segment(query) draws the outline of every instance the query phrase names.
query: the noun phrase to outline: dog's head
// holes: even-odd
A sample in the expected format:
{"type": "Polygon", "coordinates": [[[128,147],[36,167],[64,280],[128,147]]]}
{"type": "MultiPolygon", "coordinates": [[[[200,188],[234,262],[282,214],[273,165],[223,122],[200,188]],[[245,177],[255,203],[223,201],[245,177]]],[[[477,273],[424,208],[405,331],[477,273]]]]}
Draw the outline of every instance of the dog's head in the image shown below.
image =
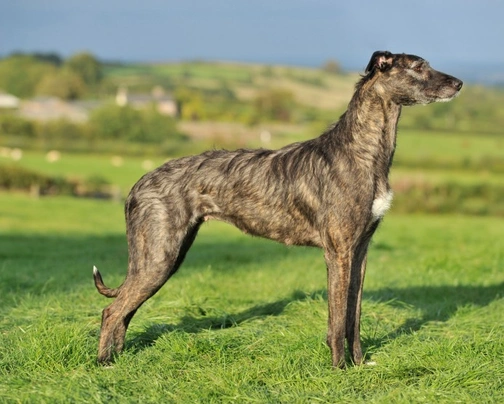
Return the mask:
{"type": "Polygon", "coordinates": [[[381,93],[390,97],[395,103],[403,105],[426,104],[439,101],[449,101],[459,94],[463,84],[461,80],[433,69],[427,61],[418,56],[406,54],[394,54],[388,51],[375,51],[372,56],[365,70],[365,77],[369,79],[374,78],[375,88],[381,93]]]}

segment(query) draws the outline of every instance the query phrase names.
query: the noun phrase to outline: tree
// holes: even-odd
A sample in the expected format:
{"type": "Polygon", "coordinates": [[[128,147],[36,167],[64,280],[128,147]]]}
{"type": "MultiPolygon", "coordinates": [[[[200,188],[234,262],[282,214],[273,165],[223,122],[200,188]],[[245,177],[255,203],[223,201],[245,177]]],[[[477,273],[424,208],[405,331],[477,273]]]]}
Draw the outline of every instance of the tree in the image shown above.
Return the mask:
{"type": "Polygon", "coordinates": [[[282,89],[270,89],[259,94],[256,98],[254,103],[255,111],[258,120],[265,118],[271,120],[290,121],[293,108],[295,103],[293,94],[290,91],[282,89]]]}
{"type": "Polygon", "coordinates": [[[10,53],[10,57],[31,57],[39,61],[51,64],[58,67],[62,65],[63,61],[60,55],[54,52],[38,52],[30,53],[16,52],[10,53]]]}
{"type": "Polygon", "coordinates": [[[340,74],[342,73],[342,69],[340,65],[337,61],[333,59],[330,59],[326,61],[322,67],[323,70],[328,73],[335,74],[340,74]]]}
{"type": "Polygon", "coordinates": [[[35,92],[35,88],[43,77],[48,74],[54,73],[58,70],[54,65],[44,62],[42,62],[31,56],[17,55],[0,60],[0,88],[10,93],[23,98],[32,96],[35,92]]]}
{"type": "Polygon", "coordinates": [[[101,63],[90,53],[82,52],[84,53],[79,53],[72,56],[65,61],[64,67],[79,76],[83,81],[87,85],[93,87],[97,85],[102,80],[103,76],[103,72],[101,63]]]}
{"type": "Polygon", "coordinates": [[[176,125],[173,118],[159,114],[153,106],[141,111],[126,105],[122,107],[114,104],[110,104],[92,112],[90,118],[91,130],[103,139],[116,140],[120,140],[143,143],[161,143],[166,140],[180,139],[180,135],[177,131],[176,125]]]}
{"type": "Polygon", "coordinates": [[[203,98],[200,92],[186,88],[187,87],[181,87],[175,90],[174,97],[177,104],[177,108],[179,116],[183,119],[194,120],[194,121],[204,119],[205,117],[205,110],[204,105],[203,98]]]}
{"type": "Polygon", "coordinates": [[[38,95],[44,95],[55,96],[64,99],[71,100],[79,98],[86,92],[86,86],[82,79],[76,74],[68,70],[62,70],[64,71],[50,73],[44,76],[38,84],[35,91],[38,95]]]}
{"type": "Polygon", "coordinates": [[[0,114],[0,134],[5,135],[11,135],[33,137],[35,136],[35,128],[33,122],[12,114],[0,114]]]}

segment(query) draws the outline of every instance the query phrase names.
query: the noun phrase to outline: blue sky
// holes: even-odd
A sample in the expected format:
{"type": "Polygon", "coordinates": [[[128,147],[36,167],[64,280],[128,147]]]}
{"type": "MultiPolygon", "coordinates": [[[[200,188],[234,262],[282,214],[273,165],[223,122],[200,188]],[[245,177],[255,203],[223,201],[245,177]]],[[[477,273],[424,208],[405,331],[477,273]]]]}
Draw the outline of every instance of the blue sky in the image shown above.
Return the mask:
{"type": "Polygon", "coordinates": [[[335,0],[184,0],[180,1],[160,0],[131,1],[127,0],[15,0],[0,2],[0,55],[6,55],[14,51],[55,51],[65,57],[84,49],[105,60],[144,61],[165,61],[200,58],[204,59],[296,64],[318,66],[330,58],[338,60],[347,68],[363,69],[373,51],[380,49],[417,54],[426,58],[436,67],[476,67],[484,65],[504,66],[504,0],[427,0],[423,1],[391,0],[372,1],[356,0],[339,1],[335,0]]]}

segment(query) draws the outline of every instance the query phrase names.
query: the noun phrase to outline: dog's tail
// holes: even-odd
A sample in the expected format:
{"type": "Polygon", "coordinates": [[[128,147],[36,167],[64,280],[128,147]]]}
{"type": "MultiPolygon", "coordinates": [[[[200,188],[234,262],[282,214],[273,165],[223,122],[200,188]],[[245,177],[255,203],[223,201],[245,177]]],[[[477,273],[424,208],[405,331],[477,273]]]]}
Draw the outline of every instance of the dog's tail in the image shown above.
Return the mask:
{"type": "Polygon", "coordinates": [[[93,266],[93,276],[95,285],[99,293],[106,297],[111,298],[117,297],[119,293],[120,287],[113,289],[107,287],[104,283],[101,275],[96,266],[93,266]]]}

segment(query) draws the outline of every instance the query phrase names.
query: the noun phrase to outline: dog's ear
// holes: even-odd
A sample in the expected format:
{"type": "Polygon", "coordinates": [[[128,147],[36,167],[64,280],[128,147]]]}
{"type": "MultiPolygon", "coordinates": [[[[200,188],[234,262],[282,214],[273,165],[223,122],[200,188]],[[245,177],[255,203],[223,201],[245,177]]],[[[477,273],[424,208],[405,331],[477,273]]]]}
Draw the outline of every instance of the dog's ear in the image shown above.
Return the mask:
{"type": "Polygon", "coordinates": [[[393,61],[393,54],[388,51],[377,51],[373,53],[373,54],[366,68],[365,73],[369,73],[375,69],[377,69],[381,71],[385,71],[389,69],[392,65],[393,61]]]}

